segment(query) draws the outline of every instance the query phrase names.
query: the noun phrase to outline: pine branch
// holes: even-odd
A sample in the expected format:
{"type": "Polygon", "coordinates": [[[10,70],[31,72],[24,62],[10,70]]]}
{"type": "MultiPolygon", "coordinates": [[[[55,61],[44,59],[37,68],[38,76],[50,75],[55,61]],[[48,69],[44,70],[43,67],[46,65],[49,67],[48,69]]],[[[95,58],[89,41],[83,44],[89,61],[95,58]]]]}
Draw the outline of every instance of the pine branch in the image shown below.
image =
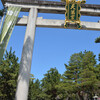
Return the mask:
{"type": "Polygon", "coordinates": [[[96,37],[95,43],[100,43],[100,37],[98,37],[97,39],[96,37]]]}

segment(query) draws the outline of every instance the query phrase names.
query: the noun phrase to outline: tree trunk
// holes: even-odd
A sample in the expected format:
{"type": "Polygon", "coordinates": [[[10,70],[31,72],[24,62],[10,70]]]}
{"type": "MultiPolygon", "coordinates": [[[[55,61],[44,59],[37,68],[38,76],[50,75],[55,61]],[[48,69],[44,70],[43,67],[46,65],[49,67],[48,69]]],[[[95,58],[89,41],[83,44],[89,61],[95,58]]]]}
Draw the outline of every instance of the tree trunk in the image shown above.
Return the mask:
{"type": "Polygon", "coordinates": [[[88,96],[86,92],[83,97],[85,99],[83,100],[87,100],[87,98],[88,96]]]}
{"type": "Polygon", "coordinates": [[[83,100],[83,98],[80,94],[80,92],[77,93],[78,100],[83,100]]]}
{"type": "Polygon", "coordinates": [[[69,97],[68,97],[64,100],[69,100],[69,97]]]}

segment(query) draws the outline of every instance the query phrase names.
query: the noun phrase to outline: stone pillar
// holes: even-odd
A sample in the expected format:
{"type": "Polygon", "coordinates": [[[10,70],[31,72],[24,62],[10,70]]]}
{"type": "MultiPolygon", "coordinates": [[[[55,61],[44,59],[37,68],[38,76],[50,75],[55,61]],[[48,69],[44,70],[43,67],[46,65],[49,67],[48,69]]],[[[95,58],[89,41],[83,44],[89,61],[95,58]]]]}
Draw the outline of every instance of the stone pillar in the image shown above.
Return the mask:
{"type": "Polygon", "coordinates": [[[34,41],[35,33],[36,24],[37,14],[37,9],[35,8],[30,8],[29,14],[27,27],[25,36],[24,43],[23,47],[21,60],[20,65],[19,75],[18,78],[17,89],[16,93],[15,100],[27,100],[28,98],[28,93],[29,83],[30,75],[31,65],[33,50],[34,41]]]}

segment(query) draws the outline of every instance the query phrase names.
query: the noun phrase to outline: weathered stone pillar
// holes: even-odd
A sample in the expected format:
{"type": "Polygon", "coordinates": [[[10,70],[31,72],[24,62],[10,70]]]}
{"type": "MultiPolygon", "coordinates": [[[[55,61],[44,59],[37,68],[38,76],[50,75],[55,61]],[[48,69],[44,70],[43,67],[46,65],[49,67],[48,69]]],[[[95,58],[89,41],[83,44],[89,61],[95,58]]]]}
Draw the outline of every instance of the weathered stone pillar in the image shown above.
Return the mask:
{"type": "Polygon", "coordinates": [[[35,8],[31,8],[29,12],[28,22],[25,36],[23,48],[22,52],[22,56],[20,64],[20,68],[19,72],[18,81],[16,95],[15,100],[27,100],[28,98],[28,91],[29,85],[30,73],[31,65],[33,50],[34,41],[35,33],[36,23],[37,13],[37,9],[35,8]]]}

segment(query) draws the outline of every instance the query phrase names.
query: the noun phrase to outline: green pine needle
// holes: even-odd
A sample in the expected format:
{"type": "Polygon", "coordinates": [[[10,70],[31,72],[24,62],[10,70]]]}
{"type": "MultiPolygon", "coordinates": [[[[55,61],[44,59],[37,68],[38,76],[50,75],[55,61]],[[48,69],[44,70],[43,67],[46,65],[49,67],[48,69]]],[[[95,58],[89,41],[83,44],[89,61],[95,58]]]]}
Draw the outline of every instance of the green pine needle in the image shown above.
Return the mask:
{"type": "Polygon", "coordinates": [[[98,37],[97,39],[96,37],[95,43],[100,43],[100,37],[98,37]]]}

